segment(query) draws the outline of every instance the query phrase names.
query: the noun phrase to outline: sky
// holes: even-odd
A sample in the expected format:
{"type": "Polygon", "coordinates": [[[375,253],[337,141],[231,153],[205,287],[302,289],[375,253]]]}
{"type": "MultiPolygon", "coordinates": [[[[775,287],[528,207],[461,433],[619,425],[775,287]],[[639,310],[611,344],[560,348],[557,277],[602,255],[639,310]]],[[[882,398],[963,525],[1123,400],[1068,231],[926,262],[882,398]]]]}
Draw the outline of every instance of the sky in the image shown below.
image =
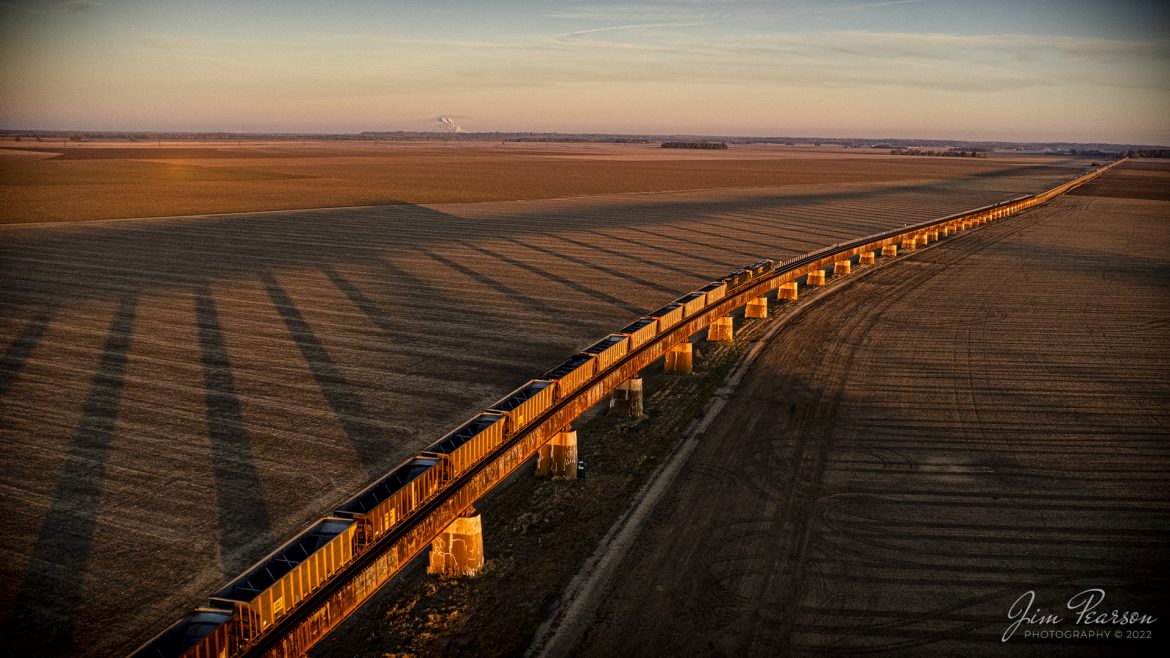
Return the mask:
{"type": "Polygon", "coordinates": [[[378,1],[370,0],[196,1],[144,0],[0,0],[0,129],[275,132],[345,132],[440,129],[437,117],[448,116],[465,131],[520,131],[1098,142],[1170,145],[1170,2],[1125,0],[806,0],[763,2],[744,0],[670,0],[635,4],[474,0],[378,1]]]}

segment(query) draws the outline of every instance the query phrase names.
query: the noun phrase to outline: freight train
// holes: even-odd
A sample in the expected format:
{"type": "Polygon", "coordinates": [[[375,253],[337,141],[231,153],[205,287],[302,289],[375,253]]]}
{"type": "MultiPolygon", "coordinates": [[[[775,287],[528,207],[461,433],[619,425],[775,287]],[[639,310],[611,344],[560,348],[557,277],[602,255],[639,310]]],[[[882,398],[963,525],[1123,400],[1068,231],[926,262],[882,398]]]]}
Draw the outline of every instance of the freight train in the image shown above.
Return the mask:
{"type": "Polygon", "coordinates": [[[224,658],[242,653],[357,557],[422,508],[450,482],[462,476],[576,390],[673,327],[775,271],[776,263],[766,258],[691,292],[587,347],[537,379],[524,384],[351,498],[212,595],[207,606],[197,609],[138,649],[133,658],[224,658]]]}

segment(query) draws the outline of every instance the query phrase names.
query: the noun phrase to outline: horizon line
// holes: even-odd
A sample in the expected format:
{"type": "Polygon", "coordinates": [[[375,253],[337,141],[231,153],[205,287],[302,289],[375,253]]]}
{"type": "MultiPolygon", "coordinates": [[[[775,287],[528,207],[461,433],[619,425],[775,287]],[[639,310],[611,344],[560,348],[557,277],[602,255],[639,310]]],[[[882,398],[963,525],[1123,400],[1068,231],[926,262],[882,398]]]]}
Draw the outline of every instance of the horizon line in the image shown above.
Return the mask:
{"type": "Polygon", "coordinates": [[[881,142],[886,141],[915,142],[949,142],[975,144],[1036,145],[1087,145],[1166,149],[1170,146],[1148,143],[1095,141],[1045,140],[1022,141],[997,139],[963,138],[929,138],[886,136],[880,137],[809,135],[749,135],[686,133],[569,132],[512,130],[445,132],[418,130],[367,130],[356,132],[298,131],[247,131],[179,129],[175,130],[87,129],[0,128],[0,137],[10,137],[46,135],[102,136],[125,135],[184,135],[188,136],[215,135],[239,137],[358,137],[369,135],[393,135],[430,136],[457,139],[504,135],[519,135],[573,137],[675,138],[679,137],[732,140],[780,140],[881,142]]]}

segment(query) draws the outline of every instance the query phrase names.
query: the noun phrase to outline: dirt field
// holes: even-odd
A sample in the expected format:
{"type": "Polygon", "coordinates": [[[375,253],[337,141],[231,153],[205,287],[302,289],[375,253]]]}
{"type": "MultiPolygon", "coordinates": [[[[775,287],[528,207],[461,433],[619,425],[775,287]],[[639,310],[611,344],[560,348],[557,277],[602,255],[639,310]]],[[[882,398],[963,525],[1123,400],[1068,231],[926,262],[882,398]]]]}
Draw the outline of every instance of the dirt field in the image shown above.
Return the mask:
{"type": "Polygon", "coordinates": [[[1074,190],[1073,195],[1098,196],[1165,201],[1170,201],[1170,184],[1167,183],[1166,172],[1170,165],[1164,160],[1130,160],[1124,168],[1108,178],[1098,180],[1074,190]]]}
{"type": "Polygon", "coordinates": [[[1139,655],[1165,640],[1170,536],[1170,294],[1170,203],[1125,196],[1135,171],[1170,186],[1170,167],[1141,164],[1120,170],[1094,188],[1100,194],[1068,196],[1022,217],[981,229],[868,276],[801,315],[777,334],[696,450],[621,564],[574,655],[832,655],[885,652],[897,655],[1139,655]],[[1099,611],[1135,611],[1158,617],[1151,640],[1028,639],[1025,624],[1008,643],[1001,642],[1013,601],[1031,589],[1038,607],[1067,617],[1060,630],[1077,629],[1064,603],[1090,587],[1106,591],[1099,611]]]}
{"type": "Polygon", "coordinates": [[[478,409],[584,344],[684,291],[762,255],[786,257],[850,237],[1038,190],[1072,176],[1084,163],[998,164],[991,174],[949,178],[947,160],[933,181],[792,185],[779,190],[718,190],[525,201],[391,206],[236,215],[0,227],[0,425],[3,521],[0,603],[9,644],[15,653],[103,655],[127,650],[341,500],[478,409]]]}
{"type": "Polygon", "coordinates": [[[0,141],[0,224],[407,203],[411,204],[535,199],[597,194],[732,188],[776,188],[790,185],[930,181],[977,176],[1032,165],[1052,165],[1055,158],[1001,155],[985,159],[890,157],[888,153],[826,147],[736,146],[726,151],[704,153],[662,149],[656,145],[475,143],[441,144],[349,142],[240,144],[17,143],[0,141]]]}

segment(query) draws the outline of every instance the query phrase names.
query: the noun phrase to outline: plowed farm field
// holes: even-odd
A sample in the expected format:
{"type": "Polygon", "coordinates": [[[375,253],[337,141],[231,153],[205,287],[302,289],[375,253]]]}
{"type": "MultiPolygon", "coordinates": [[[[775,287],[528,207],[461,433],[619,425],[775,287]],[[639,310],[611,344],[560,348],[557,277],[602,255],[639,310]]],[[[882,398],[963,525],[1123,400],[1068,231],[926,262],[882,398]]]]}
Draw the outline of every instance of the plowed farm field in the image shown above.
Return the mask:
{"type": "Polygon", "coordinates": [[[336,504],[464,419],[580,347],[688,290],[761,256],[788,257],[834,242],[1046,189],[1083,171],[1086,161],[1012,157],[971,160],[760,150],[669,158],[648,147],[581,149],[527,147],[510,170],[507,158],[487,147],[433,147],[399,148],[396,165],[338,147],[340,154],[300,153],[285,145],[283,155],[209,164],[204,152],[169,153],[162,165],[140,153],[0,156],[5,223],[0,230],[0,506],[5,518],[0,540],[0,604],[9,652],[27,655],[105,655],[127,652],[336,504]],[[85,221],[72,220],[231,210],[268,212],[85,221]],[[297,192],[276,175],[310,175],[316,183],[297,192]],[[162,170],[193,177],[176,183],[150,178],[162,170]],[[420,171],[446,171],[431,178],[403,174],[414,161],[420,171]],[[469,161],[489,175],[464,177],[469,161]],[[339,179],[346,192],[321,191],[339,179]]]}
{"type": "Polygon", "coordinates": [[[1170,187],[1170,163],[1125,162],[1089,186],[1013,218],[949,239],[852,282],[780,328],[707,430],[623,557],[615,556],[609,586],[599,586],[556,655],[611,656],[707,655],[1126,656],[1149,654],[1168,616],[1170,499],[1170,202],[1148,192],[1170,187]],[[1119,625],[1107,611],[1129,611],[1157,619],[1155,624],[1119,625]],[[1082,592],[1102,618],[1070,611],[1082,592]]]}
{"type": "Polygon", "coordinates": [[[934,181],[1004,174],[1006,170],[1056,163],[1055,158],[1017,155],[977,158],[892,157],[887,151],[739,144],[725,151],[665,150],[656,145],[477,143],[452,144],[384,142],[236,143],[39,143],[0,141],[0,224],[372,205],[522,200],[619,193],[783,187],[802,184],[887,183],[897,181],[934,181]]]}

